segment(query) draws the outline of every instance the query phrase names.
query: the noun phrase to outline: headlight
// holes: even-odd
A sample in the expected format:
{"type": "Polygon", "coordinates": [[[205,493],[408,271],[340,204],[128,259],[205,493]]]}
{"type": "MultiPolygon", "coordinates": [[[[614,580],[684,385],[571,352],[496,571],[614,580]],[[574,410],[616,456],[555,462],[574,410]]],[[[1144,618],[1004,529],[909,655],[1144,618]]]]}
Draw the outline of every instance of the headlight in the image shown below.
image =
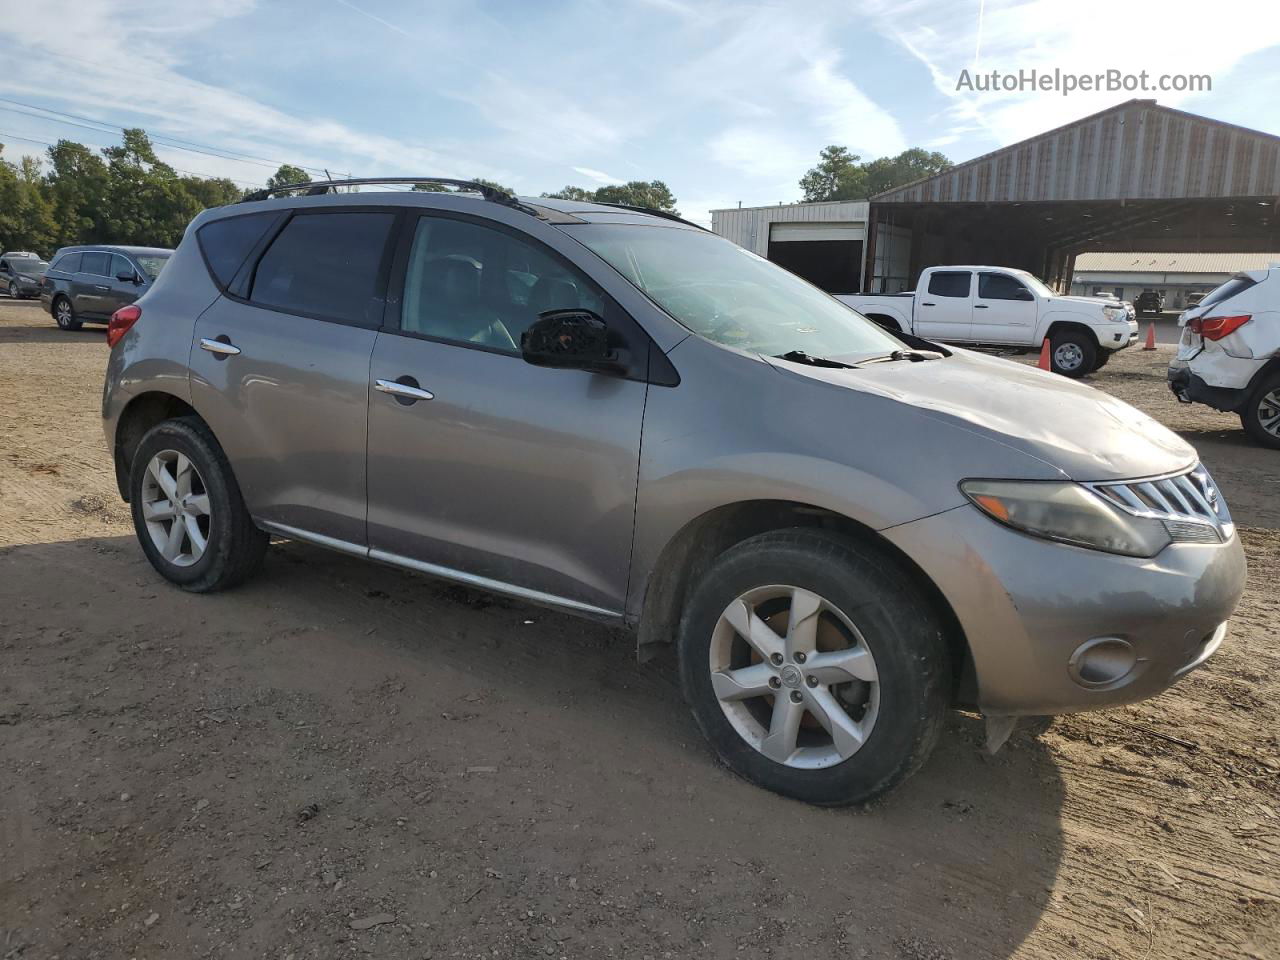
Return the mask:
{"type": "Polygon", "coordinates": [[[1122,317],[1127,316],[1127,312],[1124,307],[1114,306],[1104,306],[1103,312],[1106,319],[1113,322],[1122,317]]]}
{"type": "Polygon", "coordinates": [[[966,480],[960,484],[961,491],[978,507],[998,522],[1037,537],[1133,557],[1153,557],[1172,541],[1159,519],[1133,516],[1111,505],[1082,486],[1069,482],[966,480]]]}

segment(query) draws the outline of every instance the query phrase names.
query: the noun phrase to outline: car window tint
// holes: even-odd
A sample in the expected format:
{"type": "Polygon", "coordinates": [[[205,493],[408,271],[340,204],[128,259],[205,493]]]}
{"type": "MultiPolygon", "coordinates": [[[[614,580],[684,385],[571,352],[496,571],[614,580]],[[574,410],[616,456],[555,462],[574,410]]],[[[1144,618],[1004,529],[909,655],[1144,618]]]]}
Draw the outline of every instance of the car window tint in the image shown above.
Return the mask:
{"type": "Polygon", "coordinates": [[[518,355],[521,335],[542,312],[564,309],[585,309],[603,315],[603,296],[590,280],[535,244],[499,230],[472,223],[443,218],[421,217],[417,223],[406,274],[401,323],[402,330],[459,342],[473,343],[518,355]]]}
{"type": "Polygon", "coordinates": [[[110,255],[104,252],[84,252],[81,257],[79,272],[100,276],[107,276],[109,267],[110,255]]]}
{"type": "Polygon", "coordinates": [[[52,269],[72,273],[79,272],[81,259],[82,255],[78,252],[64,255],[56,260],[52,269]]]}
{"type": "Polygon", "coordinates": [[[989,273],[980,273],[979,278],[979,297],[985,299],[1016,300],[1024,295],[1026,287],[1016,279],[1005,274],[989,273]]]}
{"type": "Polygon", "coordinates": [[[223,287],[228,286],[248,255],[277,217],[277,213],[258,213],[215,220],[202,226],[197,233],[198,242],[214,278],[223,287]]]}
{"type": "Polygon", "coordinates": [[[967,272],[936,272],[931,275],[928,291],[931,295],[942,297],[959,298],[968,297],[970,293],[970,280],[971,274],[967,272]]]}
{"type": "Polygon", "coordinates": [[[109,275],[114,279],[124,274],[136,275],[136,271],[132,263],[124,257],[119,255],[113,255],[111,259],[111,263],[109,275]]]}
{"type": "Polygon", "coordinates": [[[250,296],[251,301],[295,313],[358,323],[377,323],[381,321],[379,274],[386,243],[395,215],[391,213],[347,212],[295,215],[271,244],[258,263],[250,296]]]}

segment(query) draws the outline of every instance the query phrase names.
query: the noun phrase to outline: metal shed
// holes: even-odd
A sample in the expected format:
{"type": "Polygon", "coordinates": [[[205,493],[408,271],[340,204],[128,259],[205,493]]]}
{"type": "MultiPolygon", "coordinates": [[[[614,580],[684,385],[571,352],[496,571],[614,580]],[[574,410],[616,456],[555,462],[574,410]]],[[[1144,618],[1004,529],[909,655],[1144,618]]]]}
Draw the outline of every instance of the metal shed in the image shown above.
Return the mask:
{"type": "Polygon", "coordinates": [[[869,205],[867,201],[831,201],[823,202],[712,210],[712,228],[714,232],[761,256],[776,262],[830,292],[855,292],[859,287],[863,269],[865,231],[869,205]]]}
{"type": "Polygon", "coordinates": [[[1132,100],[957,166],[945,172],[877,195],[870,202],[863,289],[893,291],[913,282],[925,266],[948,263],[986,263],[1026,268],[1063,289],[1069,286],[1076,254],[1083,251],[1270,251],[1280,248],[1280,234],[1273,214],[1280,195],[1280,137],[1160,106],[1153,100],[1132,100]]]}

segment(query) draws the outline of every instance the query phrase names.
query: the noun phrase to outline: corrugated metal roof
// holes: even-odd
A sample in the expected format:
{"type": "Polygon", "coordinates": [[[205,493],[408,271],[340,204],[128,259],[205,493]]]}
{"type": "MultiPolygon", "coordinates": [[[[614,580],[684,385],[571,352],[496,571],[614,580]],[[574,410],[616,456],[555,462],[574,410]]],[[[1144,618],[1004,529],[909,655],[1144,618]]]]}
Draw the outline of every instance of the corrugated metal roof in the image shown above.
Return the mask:
{"type": "Polygon", "coordinates": [[[1280,137],[1160,106],[1153,100],[1133,100],[956,166],[946,172],[899,187],[871,198],[876,203],[917,202],[1002,202],[1249,197],[1274,198],[1280,195],[1280,137]]]}
{"type": "Polygon", "coordinates": [[[1116,273],[1126,272],[1145,273],[1214,273],[1231,274],[1242,271],[1264,269],[1274,263],[1280,263],[1280,253],[1159,253],[1137,252],[1092,252],[1079,254],[1075,262],[1075,273],[1099,272],[1116,273]]]}

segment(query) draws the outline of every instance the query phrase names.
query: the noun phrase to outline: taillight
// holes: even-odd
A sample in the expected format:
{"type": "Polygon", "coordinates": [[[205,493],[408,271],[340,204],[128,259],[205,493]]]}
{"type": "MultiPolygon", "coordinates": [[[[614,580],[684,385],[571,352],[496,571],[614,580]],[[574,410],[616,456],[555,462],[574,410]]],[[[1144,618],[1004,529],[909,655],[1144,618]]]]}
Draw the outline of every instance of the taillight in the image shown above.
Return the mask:
{"type": "Polygon", "coordinates": [[[1192,332],[1200,335],[1209,340],[1216,341],[1229,335],[1251,320],[1251,315],[1237,315],[1231,316],[1205,318],[1199,317],[1191,319],[1187,325],[1192,332]]]}
{"type": "Polygon", "coordinates": [[[113,347],[137,321],[142,315],[141,308],[135,304],[121,307],[112,314],[108,326],[106,339],[108,347],[113,347]]]}

